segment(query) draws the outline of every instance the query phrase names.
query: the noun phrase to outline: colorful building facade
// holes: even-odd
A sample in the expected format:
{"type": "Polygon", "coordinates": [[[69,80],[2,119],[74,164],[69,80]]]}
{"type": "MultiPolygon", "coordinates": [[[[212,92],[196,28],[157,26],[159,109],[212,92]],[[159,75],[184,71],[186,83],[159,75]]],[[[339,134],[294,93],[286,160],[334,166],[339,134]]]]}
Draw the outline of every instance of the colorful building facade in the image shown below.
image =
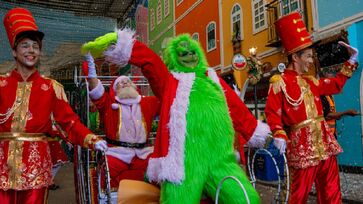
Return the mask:
{"type": "Polygon", "coordinates": [[[220,72],[221,68],[222,68],[221,63],[220,34],[220,28],[219,13],[218,0],[210,0],[206,1],[196,0],[176,0],[175,11],[175,25],[176,35],[185,33],[189,33],[193,38],[199,41],[204,50],[210,67],[211,67],[220,72]]]}
{"type": "Polygon", "coordinates": [[[149,2],[149,10],[148,14],[149,18],[148,28],[149,32],[149,40],[148,44],[150,48],[160,56],[162,57],[163,50],[164,50],[167,43],[175,34],[174,23],[174,0],[154,0],[149,2]]]}
{"type": "MultiPolygon", "coordinates": [[[[249,49],[253,47],[257,49],[256,57],[263,63],[262,70],[263,73],[268,73],[280,63],[286,62],[286,57],[281,46],[281,43],[274,27],[274,23],[277,19],[294,11],[299,11],[302,15],[309,31],[313,29],[311,26],[313,21],[312,14],[311,2],[306,0],[287,0],[283,1],[261,0],[256,0],[242,1],[235,0],[231,1],[223,1],[221,10],[223,35],[223,41],[224,71],[230,71],[232,68],[232,59],[235,53],[233,47],[240,43],[240,49],[242,54],[247,57],[250,56],[249,49]]],[[[242,90],[248,75],[248,70],[246,69],[242,71],[234,71],[234,75],[238,85],[242,90]]]]}
{"type": "Polygon", "coordinates": [[[135,30],[139,40],[142,42],[147,43],[148,41],[148,2],[147,0],[143,0],[137,5],[135,13],[135,30]]]}
{"type": "MultiPolygon", "coordinates": [[[[321,0],[315,0],[313,3],[314,30],[313,35],[317,40],[321,40],[321,46],[328,48],[330,52],[334,52],[338,47],[334,46],[339,39],[346,39],[352,46],[356,47],[361,51],[358,60],[359,64],[362,64],[363,60],[362,52],[363,48],[362,36],[363,30],[363,1],[348,0],[344,1],[334,0],[328,2],[321,0]]],[[[363,129],[362,131],[363,122],[361,117],[358,116],[354,117],[346,117],[337,121],[338,140],[345,151],[337,158],[340,165],[360,167],[363,167],[363,129]]],[[[334,96],[337,111],[343,111],[349,109],[354,109],[361,113],[363,109],[363,73],[360,65],[350,80],[348,80],[343,90],[340,94],[334,96]]],[[[333,70],[336,63],[331,63],[342,57],[337,53],[333,59],[326,60],[322,58],[323,64],[322,70],[333,70]]]]}

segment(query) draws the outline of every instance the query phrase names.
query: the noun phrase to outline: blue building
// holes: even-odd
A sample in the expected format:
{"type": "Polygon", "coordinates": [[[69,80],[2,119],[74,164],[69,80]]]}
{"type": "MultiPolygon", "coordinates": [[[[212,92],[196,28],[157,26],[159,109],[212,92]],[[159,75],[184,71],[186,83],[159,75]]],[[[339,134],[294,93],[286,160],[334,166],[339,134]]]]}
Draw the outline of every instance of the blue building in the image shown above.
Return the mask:
{"type": "MultiPolygon", "coordinates": [[[[336,104],[337,111],[342,111],[353,108],[360,112],[363,112],[363,74],[362,70],[363,56],[363,0],[314,0],[313,5],[314,31],[313,35],[315,41],[321,40],[322,44],[328,45],[327,49],[332,48],[325,52],[334,51],[334,43],[341,39],[347,39],[352,46],[357,47],[360,51],[358,62],[360,66],[353,76],[346,84],[343,90],[340,94],[334,96],[336,104]]],[[[337,158],[340,165],[359,167],[363,167],[363,131],[362,129],[363,123],[361,115],[354,117],[345,117],[337,122],[338,141],[345,151],[337,158]]],[[[334,58],[326,61],[335,61],[339,58],[345,58],[337,53],[334,58]]],[[[331,68],[335,65],[323,62],[324,68],[331,68]]]]}

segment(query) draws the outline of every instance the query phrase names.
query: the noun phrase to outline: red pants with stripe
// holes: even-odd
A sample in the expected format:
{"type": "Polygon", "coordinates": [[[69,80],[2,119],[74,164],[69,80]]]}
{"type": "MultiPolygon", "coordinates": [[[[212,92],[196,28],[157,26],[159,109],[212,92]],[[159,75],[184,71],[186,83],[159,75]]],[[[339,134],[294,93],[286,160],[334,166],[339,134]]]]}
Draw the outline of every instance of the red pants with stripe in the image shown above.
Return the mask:
{"type": "Polygon", "coordinates": [[[291,187],[289,200],[289,204],[303,204],[307,203],[308,197],[312,187],[314,181],[317,193],[317,203],[322,204],[338,204],[342,203],[341,197],[339,171],[336,156],[332,156],[325,160],[320,162],[318,166],[309,167],[305,169],[290,169],[291,183],[291,187]]]}
{"type": "Polygon", "coordinates": [[[6,191],[2,190],[0,190],[0,203],[3,204],[43,204],[47,203],[48,193],[48,189],[49,188],[46,187],[39,189],[24,190],[20,191],[16,190],[11,190],[11,189],[6,191]]]}

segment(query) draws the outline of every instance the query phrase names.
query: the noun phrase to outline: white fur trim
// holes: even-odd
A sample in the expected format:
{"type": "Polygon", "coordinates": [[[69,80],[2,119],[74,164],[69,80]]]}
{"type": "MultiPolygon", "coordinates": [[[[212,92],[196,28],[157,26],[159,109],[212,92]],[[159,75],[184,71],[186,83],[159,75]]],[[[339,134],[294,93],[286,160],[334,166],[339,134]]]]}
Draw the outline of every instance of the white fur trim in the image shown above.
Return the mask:
{"type": "Polygon", "coordinates": [[[221,87],[221,86],[218,75],[217,74],[214,69],[210,68],[208,68],[208,76],[216,83],[221,87]]]}
{"type": "Polygon", "coordinates": [[[126,66],[131,56],[132,50],[135,40],[135,31],[128,28],[125,29],[117,31],[118,35],[118,39],[116,45],[111,45],[104,53],[104,54],[106,61],[116,64],[122,67],[126,66]]]}
{"type": "Polygon", "coordinates": [[[97,85],[94,89],[89,92],[89,95],[92,100],[97,100],[101,98],[105,91],[105,90],[100,80],[98,80],[98,84],[97,85]]]}
{"type": "Polygon", "coordinates": [[[170,133],[169,145],[168,154],[166,157],[158,158],[150,158],[147,173],[148,176],[151,181],[156,181],[161,182],[166,180],[175,183],[181,183],[184,179],[185,175],[184,158],[186,127],[187,123],[186,119],[186,115],[188,110],[190,93],[195,79],[195,73],[172,73],[173,75],[179,82],[176,92],[176,96],[170,109],[170,120],[168,126],[170,133]]]}
{"type": "Polygon", "coordinates": [[[262,122],[258,120],[257,123],[257,125],[254,132],[252,136],[248,142],[248,146],[253,147],[261,148],[265,145],[266,141],[266,140],[271,133],[269,126],[265,123],[262,122]]]}

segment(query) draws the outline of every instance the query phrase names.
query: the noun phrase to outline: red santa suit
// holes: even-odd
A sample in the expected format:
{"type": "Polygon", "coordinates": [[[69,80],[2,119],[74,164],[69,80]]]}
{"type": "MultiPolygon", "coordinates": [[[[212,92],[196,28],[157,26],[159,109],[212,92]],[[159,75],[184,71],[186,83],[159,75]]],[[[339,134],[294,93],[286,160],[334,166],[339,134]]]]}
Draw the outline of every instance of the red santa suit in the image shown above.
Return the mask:
{"type": "MultiPolygon", "coordinates": [[[[286,70],[280,75],[273,76],[270,80],[270,87],[265,110],[267,121],[275,138],[282,138],[287,141],[287,157],[291,175],[290,203],[306,203],[313,183],[315,182],[318,194],[318,203],[341,203],[341,198],[339,182],[339,172],[335,155],[341,153],[342,149],[331,132],[323,116],[322,105],[320,95],[328,95],[340,93],[347,79],[351,76],[355,66],[347,62],[342,67],[341,72],[334,78],[323,78],[319,80],[311,76],[302,76],[293,70],[286,70]]],[[[300,40],[303,39],[310,39],[308,32],[296,32],[302,28],[295,29],[296,21],[300,27],[304,26],[300,16],[297,12],[284,17],[276,25],[285,34],[281,34],[285,47],[289,53],[295,52],[307,47],[312,44],[311,40],[300,40]],[[286,35],[286,30],[291,31],[290,35],[286,35]]]]}
{"type": "MultiPolygon", "coordinates": [[[[100,116],[104,122],[104,124],[106,139],[110,147],[106,153],[108,159],[108,163],[110,171],[111,181],[111,187],[117,187],[120,180],[125,179],[143,180],[147,166],[149,155],[153,152],[153,147],[146,144],[151,128],[152,123],[159,110],[159,103],[156,97],[152,96],[139,96],[134,99],[120,99],[114,96],[112,89],[111,94],[105,93],[103,86],[99,80],[97,87],[90,91],[90,96],[93,102],[99,110],[100,116]]],[[[112,84],[117,84],[117,82],[120,78],[126,76],[121,76],[112,84]]]]}
{"type": "MultiPolygon", "coordinates": [[[[149,180],[161,182],[166,180],[175,183],[180,183],[184,178],[184,146],[186,126],[186,114],[189,102],[189,94],[194,81],[194,77],[193,73],[183,73],[169,72],[166,66],[156,54],[146,46],[133,38],[133,34],[127,31],[120,31],[117,38],[122,40],[115,50],[123,56],[115,55],[114,60],[116,64],[122,64],[129,63],[142,68],[142,72],[149,82],[154,93],[162,102],[160,112],[160,117],[154,151],[150,159],[147,174],[149,180]],[[119,48],[123,51],[118,50],[119,48]]],[[[222,89],[228,105],[230,116],[232,120],[235,131],[241,133],[245,140],[250,142],[253,135],[261,131],[267,134],[267,130],[263,127],[261,122],[257,121],[246,106],[229,86],[222,80],[218,76],[214,70],[209,69],[207,75],[222,89]]],[[[107,58],[111,56],[106,53],[107,58]]]]}

